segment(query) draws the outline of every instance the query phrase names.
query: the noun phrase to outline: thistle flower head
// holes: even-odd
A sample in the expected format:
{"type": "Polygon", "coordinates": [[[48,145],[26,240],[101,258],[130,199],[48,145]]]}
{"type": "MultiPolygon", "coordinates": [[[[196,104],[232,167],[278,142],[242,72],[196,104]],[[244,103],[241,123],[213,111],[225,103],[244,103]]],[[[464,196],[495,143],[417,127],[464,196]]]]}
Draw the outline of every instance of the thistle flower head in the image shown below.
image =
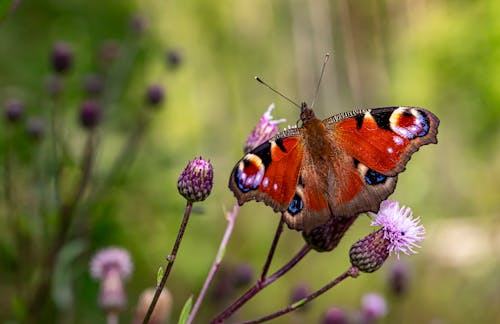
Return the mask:
{"type": "Polygon", "coordinates": [[[26,123],[26,130],[28,134],[32,139],[36,140],[40,140],[43,136],[45,132],[46,126],[45,122],[43,119],[35,117],[31,117],[26,123]]]}
{"type": "Polygon", "coordinates": [[[129,277],[133,269],[133,267],[130,256],[127,250],[121,248],[115,247],[110,247],[101,250],[95,254],[91,261],[90,266],[90,271],[93,278],[98,279],[102,279],[110,269],[117,269],[121,277],[125,279],[129,277]]]}
{"type": "Polygon", "coordinates": [[[180,194],[189,201],[192,202],[202,201],[206,199],[211,192],[213,184],[213,169],[210,161],[207,161],[200,157],[189,162],[181,174],[178,179],[177,187],[180,194]]]}
{"type": "Polygon", "coordinates": [[[10,122],[14,123],[19,121],[22,117],[24,113],[24,104],[20,101],[16,99],[10,99],[5,103],[5,107],[4,114],[6,119],[10,122]]]}
{"type": "Polygon", "coordinates": [[[394,201],[383,201],[379,213],[373,214],[375,219],[370,225],[383,227],[353,244],[350,250],[350,254],[351,264],[364,272],[373,272],[380,268],[390,254],[394,253],[399,257],[400,251],[408,255],[416,253],[414,248],[419,246],[415,243],[422,241],[425,231],[423,225],[418,225],[419,218],[414,219],[410,208],[404,207],[400,208],[398,203],[394,201]]]}
{"type": "Polygon", "coordinates": [[[382,201],[379,212],[376,214],[371,213],[376,219],[370,224],[373,226],[383,226],[384,238],[390,242],[388,246],[390,254],[394,252],[399,259],[399,251],[409,255],[417,253],[414,248],[420,247],[416,244],[424,239],[425,230],[423,226],[419,225],[420,219],[419,217],[413,219],[412,210],[408,207],[404,206],[400,207],[398,202],[393,200],[388,201],[382,201]]]}
{"type": "Polygon", "coordinates": [[[333,306],[328,309],[325,313],[322,320],[321,324],[347,324],[348,322],[348,318],[346,312],[340,308],[333,306]]]}
{"type": "Polygon", "coordinates": [[[244,151],[246,153],[250,152],[250,151],[271,138],[279,132],[278,124],[286,121],[285,119],[273,120],[271,112],[275,107],[274,103],[269,106],[267,110],[262,116],[257,124],[245,142],[244,151]]]}

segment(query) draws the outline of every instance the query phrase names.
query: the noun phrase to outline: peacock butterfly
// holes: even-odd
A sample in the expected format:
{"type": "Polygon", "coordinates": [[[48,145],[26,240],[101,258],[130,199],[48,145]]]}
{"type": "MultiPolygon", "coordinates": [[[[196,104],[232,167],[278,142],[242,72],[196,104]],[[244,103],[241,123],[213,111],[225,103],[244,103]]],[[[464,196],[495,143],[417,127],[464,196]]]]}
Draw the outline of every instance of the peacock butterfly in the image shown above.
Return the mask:
{"type": "Polygon", "coordinates": [[[324,224],[334,217],[352,217],[368,211],[376,212],[379,208],[380,202],[386,199],[395,189],[398,174],[404,171],[406,165],[412,154],[423,145],[437,143],[437,132],[439,120],[434,114],[427,110],[415,107],[390,107],[367,109],[341,113],[321,121],[306,104],[302,102],[300,117],[303,126],[286,129],[246,154],[235,166],[230,176],[229,185],[240,205],[251,200],[262,201],[276,212],[281,212],[289,228],[297,230],[303,230],[306,235],[316,228],[324,224]]]}

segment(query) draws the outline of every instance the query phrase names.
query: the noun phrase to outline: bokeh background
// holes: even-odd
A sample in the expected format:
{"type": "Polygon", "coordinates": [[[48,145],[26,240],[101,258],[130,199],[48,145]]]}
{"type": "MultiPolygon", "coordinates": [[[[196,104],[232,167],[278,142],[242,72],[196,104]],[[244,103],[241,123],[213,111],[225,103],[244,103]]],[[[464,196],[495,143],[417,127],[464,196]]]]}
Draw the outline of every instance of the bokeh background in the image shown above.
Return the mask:
{"type": "MultiPolygon", "coordinates": [[[[356,108],[402,105],[423,106],[441,118],[437,145],[423,147],[410,161],[392,197],[409,206],[420,216],[428,232],[418,255],[402,258],[409,271],[408,290],[396,297],[386,283],[396,259],[392,258],[378,272],[347,280],[299,312],[274,321],[278,323],[320,322],[325,311],[333,305],[355,314],[363,294],[374,291],[386,297],[389,307],[383,323],[492,323],[500,321],[500,189],[500,2],[492,0],[475,1],[383,0],[374,1],[274,0],[199,1],[122,0],[102,1],[2,1],[0,31],[0,101],[20,100],[25,104],[23,118],[14,125],[4,117],[1,126],[1,155],[3,166],[0,238],[0,319],[5,322],[26,319],[26,297],[34,288],[43,252],[53,234],[56,220],[51,158],[50,119],[54,114],[63,130],[64,151],[62,184],[71,183],[78,172],[86,134],[78,122],[79,107],[88,95],[82,87],[89,74],[103,77],[104,91],[97,99],[104,109],[98,129],[96,158],[89,184],[56,265],[47,302],[38,319],[43,322],[78,323],[104,322],[104,316],[97,303],[99,284],[89,277],[88,262],[97,249],[112,245],[130,250],[135,270],[127,284],[128,308],[121,316],[122,322],[130,322],[141,290],[155,285],[157,271],[172,247],[186,202],[176,191],[177,177],[190,159],[200,155],[212,161],[215,175],[213,192],[205,202],[197,204],[167,286],[173,295],[171,322],[176,322],[182,305],[191,294],[197,295],[212,261],[226,225],[224,210],[232,207],[234,199],[226,184],[230,171],[242,154],[244,140],[270,103],[277,104],[273,114],[293,125],[298,118],[297,109],[253,80],[257,74],[296,101],[311,101],[325,53],[331,53],[315,108],[319,118],[356,108]],[[53,45],[61,40],[72,47],[74,66],[64,75],[63,90],[56,100],[50,90],[53,71],[49,61],[53,45]],[[145,101],[145,90],[152,84],[162,85],[166,96],[160,107],[150,107],[145,101]],[[32,117],[45,122],[45,134],[35,141],[24,131],[32,117]],[[134,145],[127,142],[146,110],[149,121],[134,145]],[[113,162],[127,144],[131,149],[118,170],[113,162]],[[172,53],[181,60],[179,64],[168,59],[172,53]],[[97,197],[88,194],[104,186],[97,197]],[[16,223],[18,234],[12,233],[12,222],[16,223]]],[[[369,217],[360,217],[339,246],[333,253],[310,253],[296,268],[245,306],[233,319],[251,319],[287,305],[296,286],[319,288],[349,267],[348,250],[353,242],[371,232],[369,217]]],[[[242,208],[224,260],[223,270],[246,263],[259,272],[279,219],[268,207],[252,202],[242,208]]],[[[203,306],[197,322],[206,322],[242,291],[213,292],[203,306]]],[[[279,246],[272,269],[286,262],[303,244],[300,232],[286,231],[279,246]]]]}

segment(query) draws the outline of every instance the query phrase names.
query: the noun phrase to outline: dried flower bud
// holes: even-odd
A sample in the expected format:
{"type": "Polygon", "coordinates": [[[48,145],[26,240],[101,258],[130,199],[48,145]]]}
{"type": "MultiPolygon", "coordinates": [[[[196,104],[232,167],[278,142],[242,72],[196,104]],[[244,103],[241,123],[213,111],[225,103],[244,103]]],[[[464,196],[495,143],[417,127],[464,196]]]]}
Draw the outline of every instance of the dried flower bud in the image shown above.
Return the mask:
{"type": "Polygon", "coordinates": [[[274,120],[270,112],[275,108],[274,104],[271,104],[266,111],[262,116],[250,135],[247,139],[244,146],[244,152],[247,153],[271,138],[279,132],[278,124],[287,121],[284,119],[274,120]]]}
{"type": "Polygon", "coordinates": [[[103,66],[107,67],[108,66],[112,64],[117,58],[120,54],[121,49],[120,45],[117,41],[113,40],[107,40],[100,46],[99,53],[99,60],[103,66]]]}
{"type": "Polygon", "coordinates": [[[4,114],[7,121],[14,123],[19,121],[22,117],[24,113],[24,104],[20,101],[16,99],[11,99],[6,102],[5,107],[4,114]]]}
{"type": "MultiPolygon", "coordinates": [[[[161,324],[165,323],[171,312],[172,306],[172,296],[168,289],[164,288],[160,294],[159,298],[151,316],[148,323],[151,324],[161,324]]],[[[155,289],[150,288],[143,291],[140,296],[137,304],[136,309],[135,315],[133,323],[138,324],[142,323],[150,305],[155,293],[155,289]]]]}
{"type": "Polygon", "coordinates": [[[330,307],[325,313],[322,320],[321,324],[346,324],[348,323],[348,319],[346,314],[345,311],[339,308],[334,306],[335,307],[330,307]]]}
{"type": "Polygon", "coordinates": [[[100,119],[100,106],[98,102],[94,100],[87,100],[81,105],[80,110],[80,122],[83,127],[89,129],[93,128],[99,123],[100,119]]]}
{"type": "Polygon", "coordinates": [[[26,130],[29,136],[35,140],[40,140],[43,136],[45,134],[46,126],[45,122],[43,119],[37,118],[31,118],[27,121],[26,126],[26,130]]]}
{"type": "Polygon", "coordinates": [[[213,183],[213,169],[210,161],[205,161],[200,157],[189,162],[188,164],[179,177],[177,185],[179,193],[190,202],[204,201],[208,197],[212,189],[213,183]]]}
{"type": "Polygon", "coordinates": [[[357,215],[352,217],[333,217],[329,219],[326,223],[308,232],[303,232],[302,234],[305,241],[314,249],[319,252],[324,252],[333,250],[340,242],[343,236],[353,223],[358,217],[357,215]]]}
{"type": "Polygon", "coordinates": [[[107,312],[118,312],[124,309],[126,301],[126,296],[123,285],[123,281],[130,276],[132,269],[132,264],[129,253],[125,250],[120,248],[111,247],[102,250],[95,254],[90,264],[90,271],[93,278],[100,280],[101,286],[100,284],[99,305],[107,312]]]}
{"type": "Polygon", "coordinates": [[[235,287],[237,288],[246,286],[251,283],[254,277],[254,273],[253,269],[250,265],[246,263],[242,263],[242,264],[237,265],[233,271],[233,282],[235,287]]]}
{"type": "Polygon", "coordinates": [[[45,84],[45,88],[50,97],[55,98],[59,97],[62,92],[64,88],[64,86],[60,76],[58,75],[51,75],[46,79],[45,84]]]}
{"type": "Polygon", "coordinates": [[[145,29],[146,29],[146,22],[145,18],[142,15],[136,14],[132,16],[130,20],[130,26],[132,31],[138,35],[142,35],[143,34],[145,29]]]}
{"type": "Polygon", "coordinates": [[[391,291],[397,296],[402,296],[407,292],[410,280],[410,270],[408,264],[400,260],[392,264],[389,270],[388,275],[388,285],[391,291]]]}
{"type": "Polygon", "coordinates": [[[68,71],[72,67],[73,61],[73,52],[70,46],[66,43],[62,42],[57,42],[53,47],[51,57],[51,61],[52,67],[56,73],[63,73],[68,71]]]}
{"type": "Polygon", "coordinates": [[[169,50],[166,55],[166,58],[168,66],[173,69],[173,68],[177,68],[182,62],[182,57],[180,53],[176,50],[169,50]]]}
{"type": "Polygon", "coordinates": [[[164,100],[165,94],[163,89],[162,86],[155,84],[157,85],[152,85],[147,88],[145,99],[146,99],[146,103],[151,106],[159,106],[162,102],[164,100]]]}
{"type": "Polygon", "coordinates": [[[89,74],[84,77],[83,86],[84,91],[89,95],[92,96],[97,96],[101,94],[104,88],[104,81],[100,75],[94,74],[89,74]]]}

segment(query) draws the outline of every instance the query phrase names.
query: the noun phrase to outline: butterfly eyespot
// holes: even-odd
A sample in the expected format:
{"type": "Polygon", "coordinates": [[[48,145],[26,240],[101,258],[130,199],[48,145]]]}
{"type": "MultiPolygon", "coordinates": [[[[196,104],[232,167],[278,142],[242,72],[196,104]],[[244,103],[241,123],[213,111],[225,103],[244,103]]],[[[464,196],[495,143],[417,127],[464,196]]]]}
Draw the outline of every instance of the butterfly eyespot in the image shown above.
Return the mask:
{"type": "Polygon", "coordinates": [[[261,183],[265,172],[265,167],[261,159],[257,156],[252,154],[248,154],[239,164],[234,176],[235,176],[235,182],[240,190],[245,193],[251,190],[256,190],[261,183]]]}
{"type": "Polygon", "coordinates": [[[293,216],[297,214],[303,209],[304,205],[301,197],[297,194],[295,194],[295,195],[290,203],[288,208],[287,211],[293,216]]]}
{"type": "Polygon", "coordinates": [[[371,169],[368,169],[368,170],[365,175],[365,180],[367,184],[371,185],[375,185],[380,184],[385,182],[387,178],[388,177],[378,172],[371,169]]]}
{"type": "Polygon", "coordinates": [[[430,121],[427,115],[422,111],[415,109],[403,108],[399,108],[393,112],[389,119],[391,128],[394,132],[407,139],[412,139],[416,137],[420,137],[425,136],[429,132],[430,126],[430,121]]]}

